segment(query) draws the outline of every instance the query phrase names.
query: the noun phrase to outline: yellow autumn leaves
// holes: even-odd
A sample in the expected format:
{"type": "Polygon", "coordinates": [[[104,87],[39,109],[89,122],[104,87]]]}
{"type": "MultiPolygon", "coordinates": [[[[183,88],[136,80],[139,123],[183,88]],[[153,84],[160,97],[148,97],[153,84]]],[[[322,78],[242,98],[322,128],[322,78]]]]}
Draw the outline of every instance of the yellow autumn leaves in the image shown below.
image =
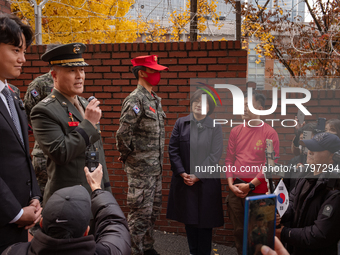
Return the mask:
{"type": "MultiPolygon", "coordinates": [[[[42,40],[43,44],[58,43],[68,43],[76,41],[86,43],[110,43],[135,42],[138,36],[144,35],[144,39],[148,42],[180,41],[180,36],[187,28],[190,21],[190,1],[187,2],[185,9],[174,11],[170,14],[170,18],[167,25],[161,24],[157,21],[151,20],[142,21],[141,17],[129,17],[126,15],[134,3],[134,0],[48,0],[42,11],[42,40]]],[[[198,30],[203,32],[206,28],[206,20],[205,16],[209,15],[215,24],[217,24],[216,1],[212,1],[198,0],[198,30]]],[[[24,20],[35,29],[34,7],[29,0],[17,0],[12,2],[12,12],[24,20]]],[[[42,0],[38,0],[38,5],[42,0]]]]}

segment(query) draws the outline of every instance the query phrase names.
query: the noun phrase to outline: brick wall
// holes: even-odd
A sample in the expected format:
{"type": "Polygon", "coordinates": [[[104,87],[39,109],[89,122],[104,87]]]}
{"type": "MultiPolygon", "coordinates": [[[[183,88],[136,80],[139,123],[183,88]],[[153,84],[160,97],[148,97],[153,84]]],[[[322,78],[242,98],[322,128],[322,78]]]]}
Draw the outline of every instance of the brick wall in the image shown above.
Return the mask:
{"type": "MultiPolygon", "coordinates": [[[[169,72],[162,73],[162,79],[159,86],[155,87],[155,91],[162,99],[162,104],[167,116],[165,125],[166,133],[166,144],[168,144],[174,124],[177,118],[189,114],[190,78],[226,78],[230,77],[245,78],[247,65],[247,51],[240,49],[240,43],[232,41],[226,42],[217,42],[158,43],[150,44],[143,43],[88,45],[84,58],[91,66],[86,68],[86,86],[83,96],[87,98],[93,95],[102,101],[101,108],[103,112],[103,117],[101,121],[102,134],[113,193],[125,213],[129,212],[126,206],[127,180],[122,164],[117,161],[119,154],[115,146],[115,133],[119,126],[119,120],[122,101],[136,86],[136,80],[130,71],[131,67],[130,59],[140,55],[155,54],[159,56],[159,63],[169,67],[169,72]]],[[[307,104],[313,116],[305,119],[314,121],[319,115],[328,118],[337,118],[340,112],[339,102],[340,91],[313,91],[311,101],[307,104]]],[[[45,50],[45,46],[33,46],[28,49],[26,57],[27,61],[23,69],[23,74],[16,80],[9,81],[20,88],[23,97],[29,83],[36,77],[50,70],[45,63],[39,59],[45,50]]],[[[172,172],[171,173],[169,161],[166,145],[165,152],[163,179],[163,207],[160,218],[156,223],[157,229],[180,234],[185,233],[183,224],[166,219],[165,215],[172,172]]],[[[281,128],[279,123],[274,126],[279,134],[281,146],[280,151],[281,157],[280,162],[289,160],[292,156],[290,152],[290,144],[293,137],[293,128],[281,128]]],[[[225,203],[224,204],[225,223],[223,227],[214,230],[214,241],[231,245],[233,241],[232,232],[232,226],[227,215],[225,203]]],[[[223,93],[221,98],[226,98],[226,105],[217,107],[216,114],[225,119],[232,119],[232,106],[231,93],[223,93]]],[[[288,107],[288,115],[284,119],[293,118],[297,111],[296,107],[288,107]]],[[[226,147],[231,128],[226,125],[223,128],[226,147]]],[[[222,180],[223,199],[227,196],[228,189],[226,180],[222,180]]],[[[279,114],[280,106],[272,117],[283,119],[279,114]]],[[[271,91],[262,92],[271,99],[271,91]]],[[[267,106],[271,106],[271,100],[267,100],[267,106]]],[[[219,163],[223,164],[224,153],[219,163]]],[[[33,135],[30,139],[33,146],[33,135]]],[[[244,84],[241,89],[245,90],[244,84]]]]}
{"type": "Polygon", "coordinates": [[[9,1],[5,0],[0,0],[0,13],[11,13],[11,7],[9,1]]]}

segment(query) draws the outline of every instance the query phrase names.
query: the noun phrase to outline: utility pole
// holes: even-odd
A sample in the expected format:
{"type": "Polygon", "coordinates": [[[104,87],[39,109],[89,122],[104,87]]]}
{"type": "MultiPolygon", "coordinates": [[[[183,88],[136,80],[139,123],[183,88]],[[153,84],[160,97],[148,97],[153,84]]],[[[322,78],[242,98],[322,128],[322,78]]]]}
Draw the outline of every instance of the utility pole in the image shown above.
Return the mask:
{"type": "Polygon", "coordinates": [[[35,30],[36,44],[38,45],[42,45],[42,21],[41,23],[42,15],[42,9],[44,6],[48,1],[49,0],[44,0],[38,5],[36,1],[37,0],[32,0],[34,4],[35,22],[35,30]]]}
{"type": "Polygon", "coordinates": [[[197,41],[197,0],[190,0],[190,40],[191,42],[196,41],[197,41]]]}
{"type": "Polygon", "coordinates": [[[236,41],[241,41],[241,4],[240,0],[236,1],[236,41]]]}

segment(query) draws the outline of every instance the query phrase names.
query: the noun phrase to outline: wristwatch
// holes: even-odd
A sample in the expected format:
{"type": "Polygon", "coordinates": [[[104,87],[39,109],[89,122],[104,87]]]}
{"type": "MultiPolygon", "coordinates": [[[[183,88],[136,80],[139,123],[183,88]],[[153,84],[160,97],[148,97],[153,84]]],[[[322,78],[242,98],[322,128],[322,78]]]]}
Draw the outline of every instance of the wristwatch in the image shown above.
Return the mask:
{"type": "Polygon", "coordinates": [[[249,188],[251,191],[255,190],[255,185],[254,184],[250,182],[251,183],[247,183],[249,184],[249,188]]]}

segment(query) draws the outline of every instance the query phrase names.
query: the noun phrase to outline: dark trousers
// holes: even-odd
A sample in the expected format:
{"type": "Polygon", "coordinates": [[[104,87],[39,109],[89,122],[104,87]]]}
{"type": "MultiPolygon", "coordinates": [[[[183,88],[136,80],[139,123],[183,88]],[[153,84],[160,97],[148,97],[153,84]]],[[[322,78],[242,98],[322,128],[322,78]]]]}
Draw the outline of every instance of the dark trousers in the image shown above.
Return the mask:
{"type": "Polygon", "coordinates": [[[191,225],[185,225],[186,233],[190,251],[190,254],[195,255],[209,255],[211,254],[212,234],[212,228],[198,228],[194,227],[191,225]]]}

